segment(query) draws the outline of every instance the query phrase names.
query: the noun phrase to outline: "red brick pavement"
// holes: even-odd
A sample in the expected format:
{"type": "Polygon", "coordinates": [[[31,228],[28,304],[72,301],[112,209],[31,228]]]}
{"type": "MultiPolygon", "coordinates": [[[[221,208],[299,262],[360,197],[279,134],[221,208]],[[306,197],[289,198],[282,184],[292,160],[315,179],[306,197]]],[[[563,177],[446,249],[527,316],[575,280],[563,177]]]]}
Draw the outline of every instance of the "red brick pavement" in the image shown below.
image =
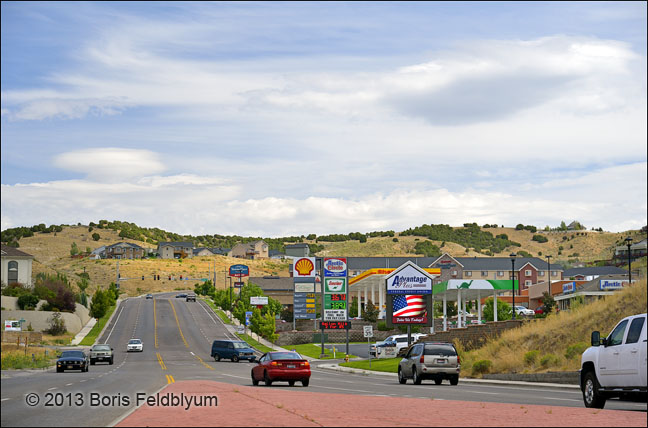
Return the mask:
{"type": "Polygon", "coordinates": [[[452,401],[414,398],[383,397],[309,392],[307,388],[269,387],[240,386],[212,381],[181,381],[167,386],[158,393],[159,398],[169,394],[200,397],[207,395],[218,396],[218,405],[214,407],[193,407],[187,410],[182,406],[173,407],[149,406],[145,404],[120,422],[117,426],[210,426],[369,426],[373,427],[394,426],[512,426],[581,427],[590,426],[647,427],[646,412],[623,411],[551,406],[452,401]]]}

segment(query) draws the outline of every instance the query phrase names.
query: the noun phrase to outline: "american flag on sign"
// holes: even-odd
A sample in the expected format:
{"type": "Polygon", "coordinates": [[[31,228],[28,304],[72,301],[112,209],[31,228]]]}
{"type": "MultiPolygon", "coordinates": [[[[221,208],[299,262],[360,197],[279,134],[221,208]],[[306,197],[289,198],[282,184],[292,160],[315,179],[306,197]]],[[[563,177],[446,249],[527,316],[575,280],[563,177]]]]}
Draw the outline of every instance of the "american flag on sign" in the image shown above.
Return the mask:
{"type": "Polygon", "coordinates": [[[423,296],[419,295],[397,295],[393,302],[393,316],[398,317],[408,317],[421,316],[425,315],[426,309],[423,296]]]}

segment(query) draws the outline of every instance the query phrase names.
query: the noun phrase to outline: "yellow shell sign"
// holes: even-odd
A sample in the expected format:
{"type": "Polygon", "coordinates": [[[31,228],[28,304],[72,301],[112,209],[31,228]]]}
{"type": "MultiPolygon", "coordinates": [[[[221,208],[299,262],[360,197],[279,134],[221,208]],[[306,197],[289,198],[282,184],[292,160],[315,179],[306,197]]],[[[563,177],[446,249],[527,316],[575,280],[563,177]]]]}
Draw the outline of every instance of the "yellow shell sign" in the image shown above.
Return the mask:
{"type": "Polygon", "coordinates": [[[294,271],[293,275],[296,277],[314,277],[316,272],[315,271],[315,258],[302,258],[295,261],[294,267],[294,271]]]}

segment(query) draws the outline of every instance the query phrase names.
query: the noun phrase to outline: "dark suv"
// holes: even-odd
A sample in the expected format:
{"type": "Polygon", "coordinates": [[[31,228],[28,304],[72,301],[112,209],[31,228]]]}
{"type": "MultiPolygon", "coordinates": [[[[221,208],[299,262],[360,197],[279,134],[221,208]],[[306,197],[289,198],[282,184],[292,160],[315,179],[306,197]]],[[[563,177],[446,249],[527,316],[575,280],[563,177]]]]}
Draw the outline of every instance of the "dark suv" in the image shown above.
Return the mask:
{"type": "Polygon", "coordinates": [[[450,343],[430,342],[424,342],[413,345],[409,350],[403,359],[399,362],[398,373],[398,379],[401,384],[405,384],[408,378],[412,379],[414,384],[421,384],[423,379],[433,379],[437,385],[441,384],[444,379],[448,379],[451,385],[458,385],[460,369],[460,359],[454,345],[450,343]]]}
{"type": "Polygon", "coordinates": [[[190,293],[192,294],[187,294],[186,299],[187,302],[192,301],[196,302],[196,294],[190,293]]]}

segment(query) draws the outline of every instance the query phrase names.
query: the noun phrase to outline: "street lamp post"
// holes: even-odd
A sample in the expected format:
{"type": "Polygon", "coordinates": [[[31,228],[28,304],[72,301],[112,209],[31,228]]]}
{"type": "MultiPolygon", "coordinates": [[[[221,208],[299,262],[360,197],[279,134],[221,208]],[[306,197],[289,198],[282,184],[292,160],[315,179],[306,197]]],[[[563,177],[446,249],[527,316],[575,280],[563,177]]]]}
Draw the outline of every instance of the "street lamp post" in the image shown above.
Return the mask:
{"type": "MultiPolygon", "coordinates": [[[[510,254],[512,265],[512,276],[511,274],[512,286],[513,295],[512,304],[512,319],[514,320],[516,319],[515,302],[515,279],[514,274],[515,270],[514,265],[515,267],[515,260],[517,256],[515,252],[510,254]]],[[[494,309],[497,310],[497,308],[494,309]]]]}
{"type": "Polygon", "coordinates": [[[628,250],[628,262],[629,280],[630,284],[632,283],[631,270],[631,247],[633,239],[629,237],[628,236],[625,240],[628,250]]]}
{"type": "Polygon", "coordinates": [[[550,266],[550,259],[553,257],[550,255],[548,255],[546,256],[548,265],[547,269],[547,273],[548,277],[547,276],[548,286],[548,291],[550,297],[551,295],[551,282],[550,277],[551,273],[550,266]]]}

